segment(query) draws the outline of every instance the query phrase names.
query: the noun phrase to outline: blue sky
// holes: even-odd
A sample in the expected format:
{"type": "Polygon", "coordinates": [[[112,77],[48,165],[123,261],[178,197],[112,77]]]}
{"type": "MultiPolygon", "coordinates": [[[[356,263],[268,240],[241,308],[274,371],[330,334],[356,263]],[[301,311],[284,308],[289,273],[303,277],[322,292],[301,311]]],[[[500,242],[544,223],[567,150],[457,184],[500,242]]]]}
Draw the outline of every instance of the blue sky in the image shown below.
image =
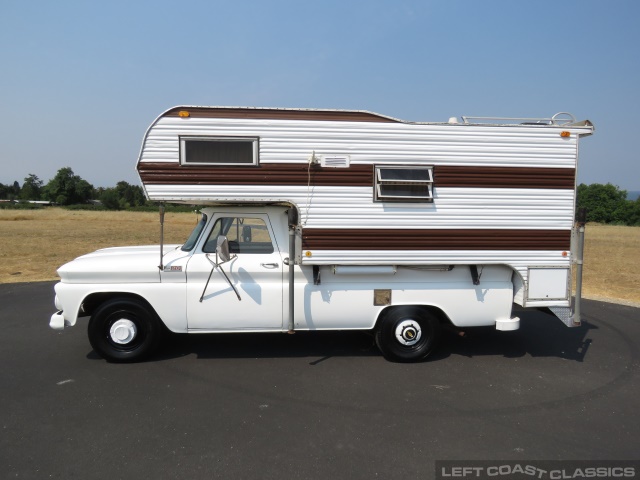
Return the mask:
{"type": "Polygon", "coordinates": [[[0,183],[21,182],[31,172],[47,182],[59,168],[68,166],[94,186],[111,186],[120,180],[139,183],[134,168],[143,134],[158,114],[175,104],[362,109],[413,121],[445,121],[452,116],[548,117],[563,110],[594,121],[596,134],[581,141],[580,183],[612,183],[628,190],[640,190],[640,169],[634,130],[640,110],[639,1],[382,1],[198,1],[46,1],[0,0],[0,183]]]}

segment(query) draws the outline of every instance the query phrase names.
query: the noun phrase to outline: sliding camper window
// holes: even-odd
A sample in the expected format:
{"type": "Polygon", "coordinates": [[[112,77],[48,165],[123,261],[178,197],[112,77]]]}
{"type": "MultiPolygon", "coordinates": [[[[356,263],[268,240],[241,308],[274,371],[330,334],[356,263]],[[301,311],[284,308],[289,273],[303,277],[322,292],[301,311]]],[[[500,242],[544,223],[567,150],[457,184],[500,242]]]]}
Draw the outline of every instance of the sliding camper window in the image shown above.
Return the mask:
{"type": "Polygon", "coordinates": [[[433,202],[433,167],[409,167],[387,166],[375,166],[375,176],[374,197],[375,201],[416,202],[433,202]]]}
{"type": "Polygon", "coordinates": [[[182,136],[180,139],[180,160],[182,165],[188,165],[231,166],[246,165],[250,166],[258,164],[258,138],[252,137],[238,137],[182,136]]]}
{"type": "Polygon", "coordinates": [[[270,254],[274,252],[274,248],[271,239],[267,226],[264,220],[259,218],[237,217],[222,217],[217,219],[215,224],[203,248],[203,252],[208,253],[212,253],[216,251],[217,240],[220,235],[225,235],[229,242],[229,247],[230,253],[241,254],[270,254]]]}

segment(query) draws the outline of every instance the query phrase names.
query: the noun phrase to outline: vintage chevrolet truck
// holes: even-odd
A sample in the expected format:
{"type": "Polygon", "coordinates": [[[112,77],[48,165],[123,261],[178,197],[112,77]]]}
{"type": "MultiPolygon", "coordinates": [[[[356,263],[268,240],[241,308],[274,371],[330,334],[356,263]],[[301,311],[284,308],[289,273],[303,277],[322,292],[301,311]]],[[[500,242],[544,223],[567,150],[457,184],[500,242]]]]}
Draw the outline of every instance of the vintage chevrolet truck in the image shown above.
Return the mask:
{"type": "Polygon", "coordinates": [[[576,175],[579,139],[594,132],[590,121],[577,122],[568,114],[533,120],[453,118],[444,123],[412,123],[364,111],[280,109],[182,106],[167,110],[152,123],[144,137],[137,168],[148,199],[162,204],[169,202],[201,206],[201,219],[184,244],[152,246],[107,248],[80,257],[60,267],[51,328],[63,329],[88,316],[88,336],[93,349],[109,361],[135,361],[151,354],[165,330],[189,333],[270,332],[358,329],[371,331],[384,357],[397,361],[423,360],[436,347],[443,324],[461,328],[493,325],[499,330],[515,330],[520,326],[512,306],[550,309],[568,326],[579,325],[583,224],[575,218],[576,175]],[[576,299],[572,302],[572,267],[577,269],[576,299]]]}

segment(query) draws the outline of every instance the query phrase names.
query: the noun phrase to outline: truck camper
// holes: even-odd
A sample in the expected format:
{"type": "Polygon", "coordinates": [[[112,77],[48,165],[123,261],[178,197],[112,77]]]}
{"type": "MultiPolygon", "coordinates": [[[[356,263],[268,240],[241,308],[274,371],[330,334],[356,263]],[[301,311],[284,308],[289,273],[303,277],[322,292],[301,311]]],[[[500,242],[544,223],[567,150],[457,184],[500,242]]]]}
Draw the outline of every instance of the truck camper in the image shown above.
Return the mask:
{"type": "Polygon", "coordinates": [[[593,133],[593,125],[563,112],[546,119],[455,117],[440,123],[409,122],[365,111],[178,106],[165,111],[147,128],[136,167],[148,199],[160,204],[162,222],[164,202],[200,206],[201,219],[185,244],[105,249],[80,257],[57,270],[61,280],[55,287],[57,311],[49,323],[54,330],[77,324],[78,317],[87,317],[90,344],[109,361],[135,361],[152,353],[163,330],[190,333],[281,332],[358,329],[372,331],[382,355],[393,361],[416,361],[425,358],[437,346],[440,330],[446,324],[461,328],[490,325],[502,331],[518,330],[520,321],[513,313],[514,306],[549,309],[569,327],[580,325],[580,298],[584,223],[575,216],[577,158],[580,139],[593,133]],[[574,301],[572,282],[574,265],[577,278],[574,301]]]}

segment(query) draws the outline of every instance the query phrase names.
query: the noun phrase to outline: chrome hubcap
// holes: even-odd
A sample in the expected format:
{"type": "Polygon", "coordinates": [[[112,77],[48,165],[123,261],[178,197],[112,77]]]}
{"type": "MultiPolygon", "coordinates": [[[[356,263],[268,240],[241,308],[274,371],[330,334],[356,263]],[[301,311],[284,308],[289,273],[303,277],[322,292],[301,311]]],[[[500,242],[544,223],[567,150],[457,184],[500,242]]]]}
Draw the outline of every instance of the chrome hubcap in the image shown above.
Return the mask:
{"type": "Polygon", "coordinates": [[[422,334],[420,326],[415,320],[404,320],[398,324],[395,330],[395,334],[398,341],[402,344],[407,346],[411,346],[416,344],[420,339],[422,334]]]}
{"type": "Polygon", "coordinates": [[[131,320],[125,319],[121,319],[113,323],[110,329],[110,335],[113,342],[124,345],[129,343],[134,340],[137,334],[137,329],[135,324],[131,320]]]}

